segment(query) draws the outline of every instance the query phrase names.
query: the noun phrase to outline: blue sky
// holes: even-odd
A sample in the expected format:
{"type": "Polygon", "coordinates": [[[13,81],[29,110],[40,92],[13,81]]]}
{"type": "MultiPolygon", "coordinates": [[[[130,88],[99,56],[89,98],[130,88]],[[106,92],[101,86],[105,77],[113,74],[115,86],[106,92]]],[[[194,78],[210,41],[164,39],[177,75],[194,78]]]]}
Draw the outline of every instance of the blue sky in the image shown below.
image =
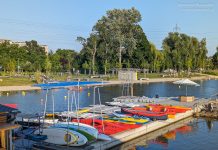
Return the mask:
{"type": "Polygon", "coordinates": [[[134,7],[140,11],[142,16],[142,20],[140,23],[149,40],[155,44],[161,50],[162,41],[170,31],[174,31],[175,26],[177,23],[180,29],[179,32],[198,37],[200,39],[205,37],[207,40],[207,47],[210,55],[214,54],[218,45],[218,1],[214,0],[136,0],[30,0],[0,0],[0,39],[9,39],[21,41],[32,40],[32,39],[36,40],[41,44],[47,44],[51,50],[55,50],[58,48],[69,48],[78,51],[81,49],[81,45],[77,42],[75,40],[77,36],[87,37],[91,31],[94,24],[104,15],[105,15],[107,10],[117,8],[121,9],[134,7]]]}

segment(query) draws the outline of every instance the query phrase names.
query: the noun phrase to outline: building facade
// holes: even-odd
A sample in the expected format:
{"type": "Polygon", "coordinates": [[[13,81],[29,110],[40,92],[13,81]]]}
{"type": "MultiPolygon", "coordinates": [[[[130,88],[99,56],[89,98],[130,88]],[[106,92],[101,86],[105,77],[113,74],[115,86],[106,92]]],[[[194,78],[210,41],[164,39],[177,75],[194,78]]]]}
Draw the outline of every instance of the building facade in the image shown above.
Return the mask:
{"type": "MultiPolygon", "coordinates": [[[[13,41],[6,39],[0,39],[0,44],[5,42],[9,42],[11,44],[17,44],[19,47],[26,46],[26,42],[20,41],[13,41]]],[[[44,48],[46,54],[48,54],[49,50],[49,49],[47,45],[39,45],[39,46],[44,48]]]]}

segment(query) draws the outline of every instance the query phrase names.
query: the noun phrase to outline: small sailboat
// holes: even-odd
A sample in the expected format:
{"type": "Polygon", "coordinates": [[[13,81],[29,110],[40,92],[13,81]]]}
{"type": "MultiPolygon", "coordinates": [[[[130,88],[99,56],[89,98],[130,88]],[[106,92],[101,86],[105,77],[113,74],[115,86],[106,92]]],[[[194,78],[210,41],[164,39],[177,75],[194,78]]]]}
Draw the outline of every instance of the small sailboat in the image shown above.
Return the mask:
{"type": "MultiPolygon", "coordinates": [[[[47,129],[43,129],[43,135],[46,135],[47,137],[48,138],[44,141],[46,142],[59,145],[64,145],[71,144],[78,141],[78,136],[76,136],[73,132],[69,131],[65,130],[67,129],[55,128],[45,128],[47,129]]],[[[40,134],[39,130],[38,130],[34,132],[35,135],[39,135],[40,134]]]]}
{"type": "Polygon", "coordinates": [[[60,122],[56,124],[52,127],[59,128],[71,128],[75,130],[81,130],[85,132],[94,138],[97,139],[98,135],[98,130],[91,126],[86,124],[80,123],[79,124],[75,122],[68,122],[70,123],[64,122],[60,122]]]}

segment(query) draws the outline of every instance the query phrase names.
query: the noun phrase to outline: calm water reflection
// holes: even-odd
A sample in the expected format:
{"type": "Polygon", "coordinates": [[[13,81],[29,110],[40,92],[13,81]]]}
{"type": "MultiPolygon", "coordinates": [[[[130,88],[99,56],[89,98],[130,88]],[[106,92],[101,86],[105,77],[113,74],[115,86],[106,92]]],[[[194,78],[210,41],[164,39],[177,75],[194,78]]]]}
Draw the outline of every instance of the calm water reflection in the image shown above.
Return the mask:
{"type": "MultiPolygon", "coordinates": [[[[32,91],[24,93],[25,92],[9,92],[7,95],[7,92],[2,92],[0,98],[0,103],[17,103],[20,110],[25,113],[34,113],[39,112],[43,110],[44,100],[45,102],[46,89],[41,91],[32,91]]],[[[172,84],[171,82],[164,82],[162,83],[138,84],[134,84],[134,95],[138,96],[142,96],[144,95],[149,97],[153,97],[157,94],[164,97],[169,96],[177,96],[185,94],[185,87],[172,84]]],[[[205,81],[196,81],[202,86],[198,87],[190,86],[188,88],[188,94],[193,95],[197,97],[204,97],[208,98],[212,95],[218,91],[218,80],[209,80],[205,81]]],[[[108,101],[112,101],[112,98],[122,95],[123,87],[122,85],[117,85],[113,86],[107,86],[100,88],[101,98],[102,104],[108,101]]],[[[67,96],[67,90],[63,89],[54,89],[53,93],[55,100],[55,111],[62,111],[67,109],[67,99],[64,97],[67,96]]],[[[80,107],[84,107],[93,104],[93,88],[86,88],[79,93],[80,99],[80,107]]],[[[52,106],[51,91],[49,91],[48,98],[48,102],[47,111],[51,111],[52,106]]],[[[97,101],[98,104],[98,98],[97,101]]]]}
{"type": "Polygon", "coordinates": [[[197,119],[190,118],[185,120],[184,120],[167,127],[156,131],[149,134],[145,135],[121,145],[111,149],[114,150],[160,150],[164,149],[173,150],[216,150],[218,149],[218,145],[217,141],[218,137],[218,122],[217,120],[213,120],[197,119]]]}

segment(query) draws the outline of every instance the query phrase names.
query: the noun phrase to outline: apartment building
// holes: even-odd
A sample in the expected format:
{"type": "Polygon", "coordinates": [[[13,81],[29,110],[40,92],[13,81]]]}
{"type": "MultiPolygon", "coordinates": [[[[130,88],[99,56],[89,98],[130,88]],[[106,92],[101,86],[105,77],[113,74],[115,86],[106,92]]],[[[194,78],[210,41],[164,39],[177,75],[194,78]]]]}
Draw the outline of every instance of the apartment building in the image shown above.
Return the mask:
{"type": "MultiPolygon", "coordinates": [[[[9,42],[11,44],[16,44],[21,47],[24,46],[26,46],[26,42],[20,41],[13,41],[6,39],[0,39],[0,44],[5,42],[9,42]]],[[[44,48],[46,53],[47,55],[49,51],[49,49],[47,45],[46,45],[38,45],[44,48]]]]}

